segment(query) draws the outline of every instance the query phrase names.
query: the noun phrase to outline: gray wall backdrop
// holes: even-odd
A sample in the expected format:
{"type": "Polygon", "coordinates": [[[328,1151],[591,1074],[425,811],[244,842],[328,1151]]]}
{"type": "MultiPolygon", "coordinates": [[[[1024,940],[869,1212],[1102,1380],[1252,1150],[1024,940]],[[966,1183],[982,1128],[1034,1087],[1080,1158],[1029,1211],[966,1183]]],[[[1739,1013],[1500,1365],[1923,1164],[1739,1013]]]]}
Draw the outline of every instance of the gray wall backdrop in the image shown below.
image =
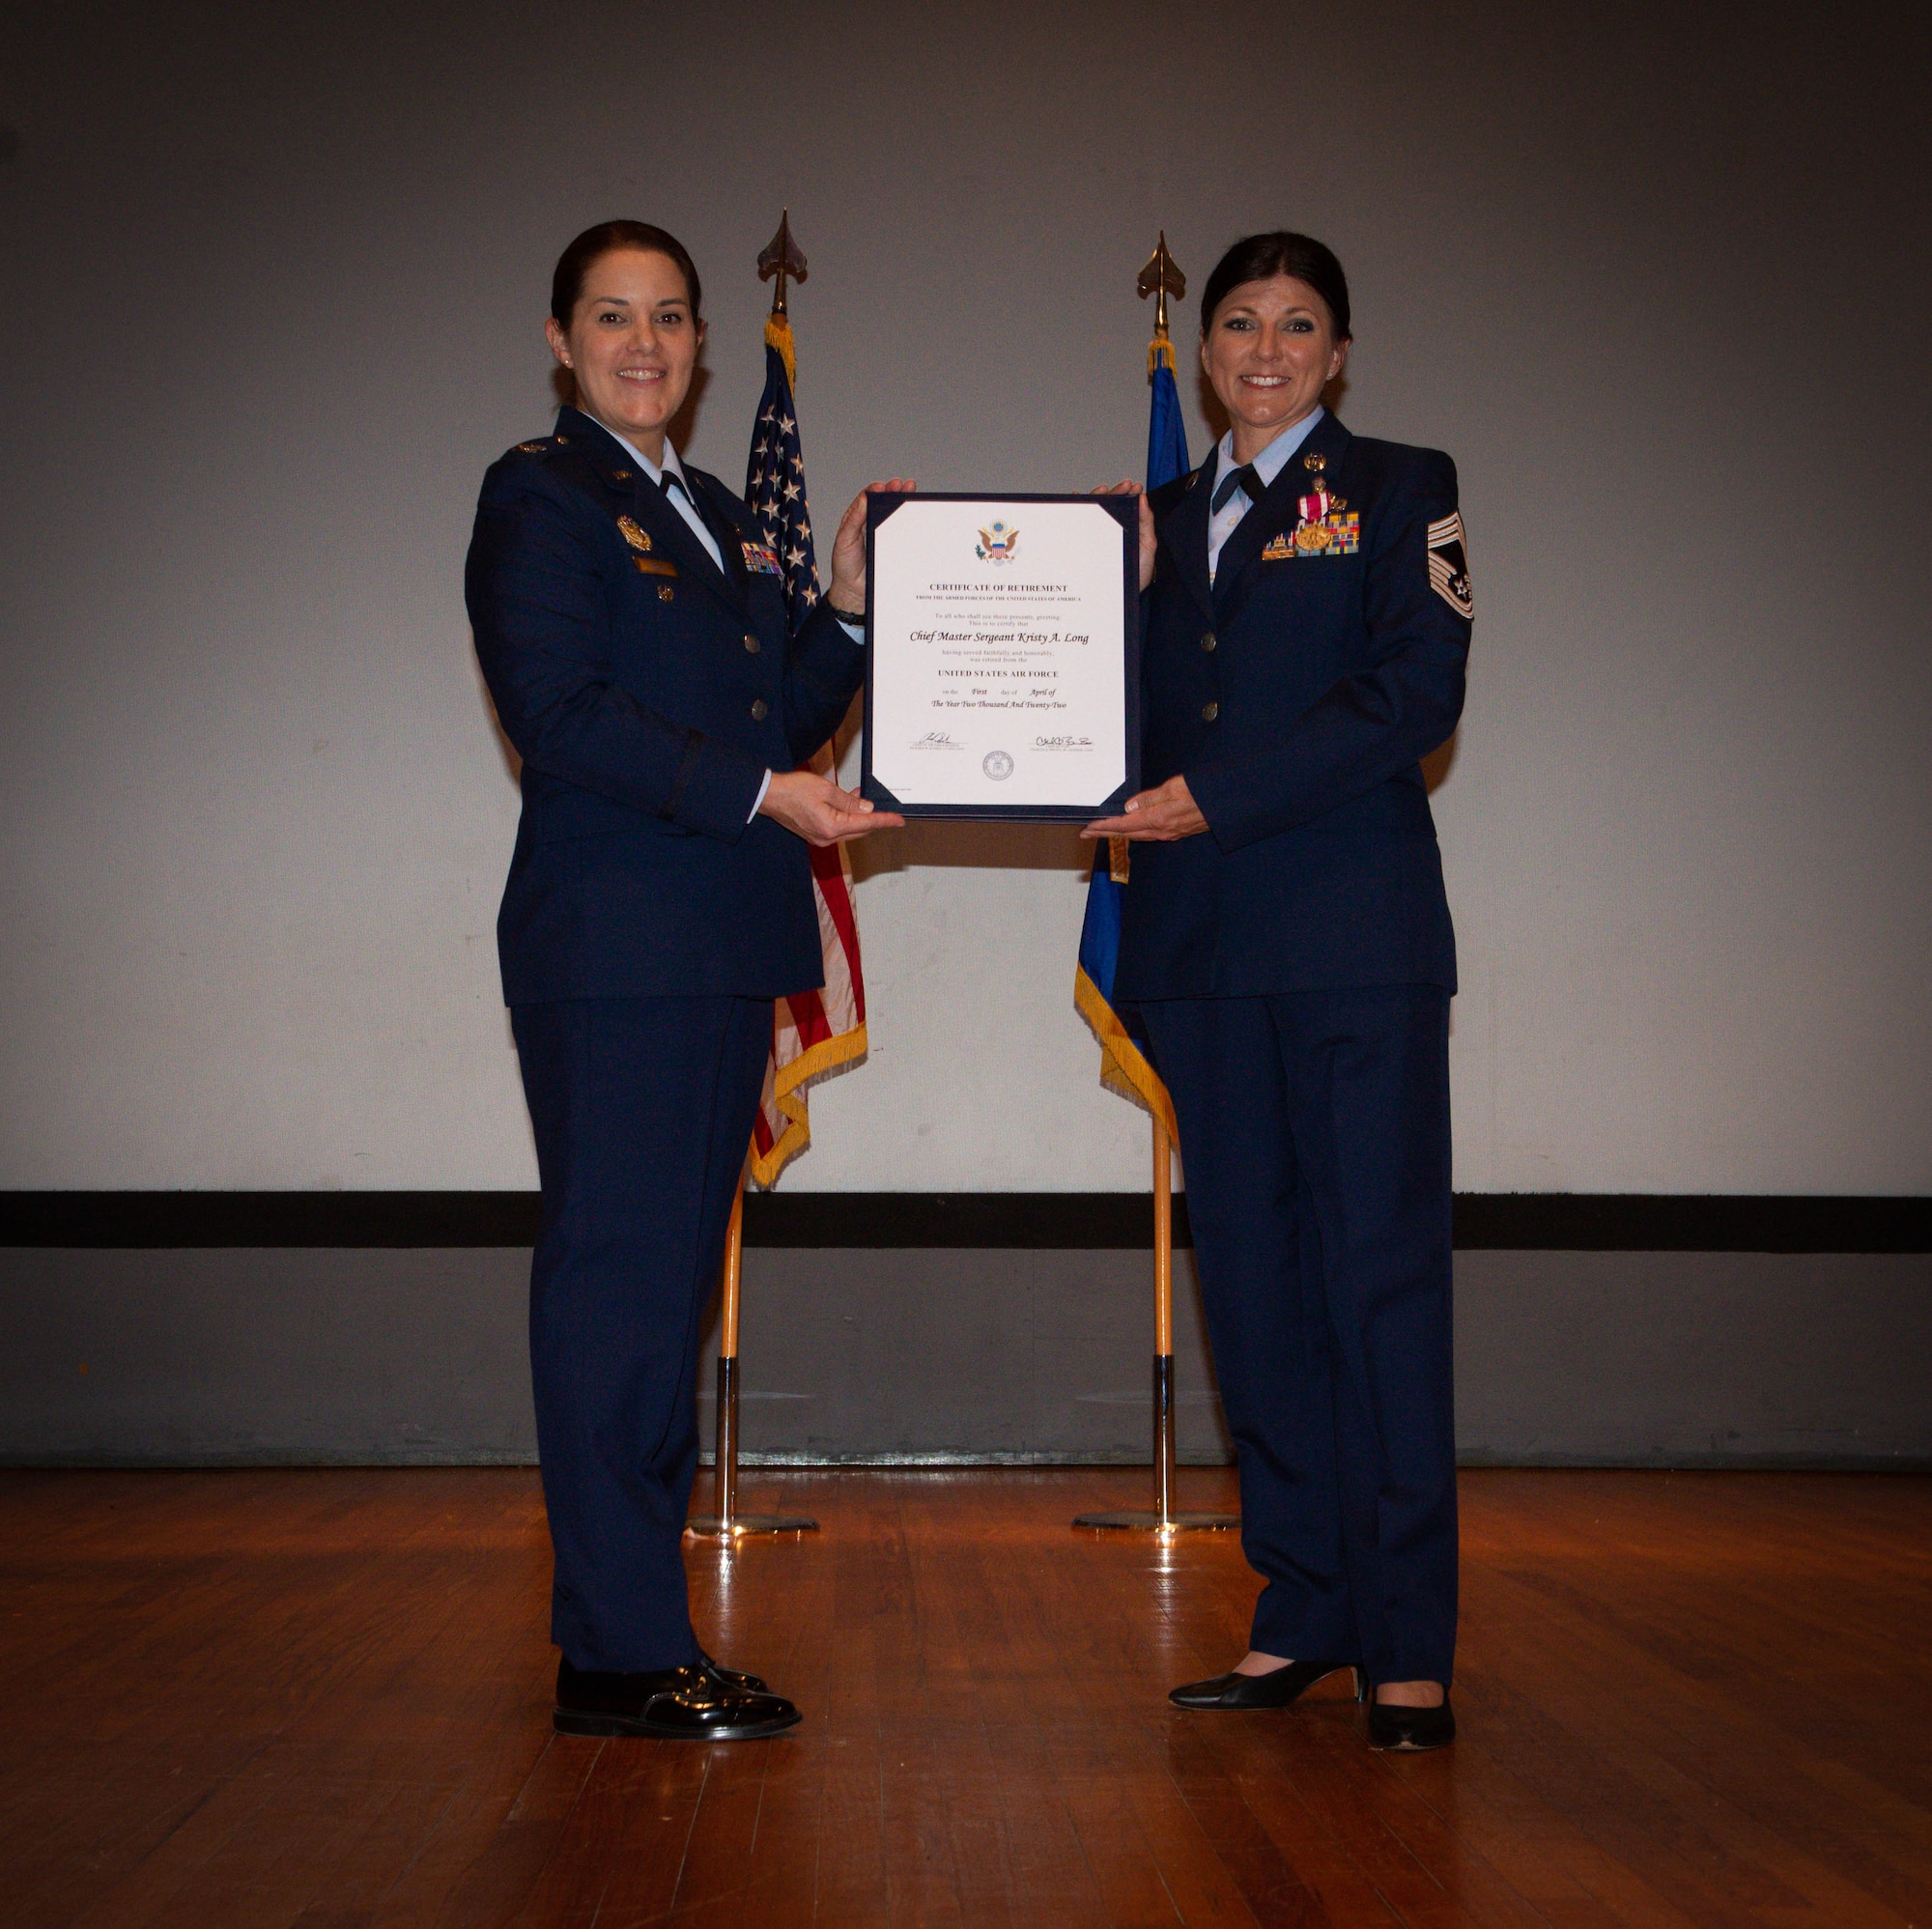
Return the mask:
{"type": "MultiPolygon", "coordinates": [[[[448,1463],[535,1458],[525,1338],[526,1250],[228,1250],[0,1252],[0,1464],[448,1463]]],[[[1932,1258],[1923,1256],[1473,1251],[1457,1257],[1458,1445],[1463,1462],[1932,1468],[1932,1258]]],[[[1150,1260],[1122,1251],[755,1249],[746,1253],[742,1426],[748,1461],[1145,1461],[1149,1457],[1150,1260]]],[[[1201,1327],[1191,1253],[1178,1255],[1176,1343],[1180,1458],[1215,1461],[1229,1453],[1201,1327]]],[[[710,1445],[715,1321],[699,1359],[699,1422],[710,1445]]]]}
{"type": "MultiPolygon", "coordinates": [[[[668,224],[699,256],[713,326],[688,452],[735,480],[761,375],[754,256],[787,204],[813,269],[796,300],[805,450],[821,524],[870,475],[908,470],[931,486],[1062,489],[1139,470],[1149,313],[1130,288],[1160,226],[1197,287],[1227,241],[1285,221],[1331,240],[1353,275],[1360,333],[1343,411],[1357,430],[1448,447],[1460,461],[1480,608],[1469,708],[1435,796],[1463,955],[1454,1045],[1462,1189],[1923,1192],[1932,1184],[1932,806],[1927,618],[1926,16],[1923,8],[1675,5],[1220,5],[830,6],[117,4],[8,10],[0,28],[0,375],[10,455],[0,475],[0,607],[10,723],[0,793],[8,941],[0,950],[0,1185],[22,1187],[522,1187],[534,1173],[493,958],[493,917],[518,806],[468,647],[458,573],[482,468],[550,417],[541,324],[550,263],[583,223],[621,212],[668,224]]],[[[1066,833],[935,828],[868,852],[859,889],[875,1050],[814,1101],[818,1144],[785,1183],[821,1189],[1132,1188],[1146,1183],[1143,1121],[1106,1092],[1068,993],[1084,870],[1066,833]]]]}

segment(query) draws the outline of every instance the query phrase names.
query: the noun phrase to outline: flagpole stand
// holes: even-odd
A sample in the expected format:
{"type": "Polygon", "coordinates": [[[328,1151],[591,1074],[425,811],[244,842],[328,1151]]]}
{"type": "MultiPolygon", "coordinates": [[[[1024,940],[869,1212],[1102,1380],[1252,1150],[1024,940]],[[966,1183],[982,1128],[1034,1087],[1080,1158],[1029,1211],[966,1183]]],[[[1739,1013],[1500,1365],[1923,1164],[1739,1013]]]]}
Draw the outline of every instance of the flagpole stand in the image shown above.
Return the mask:
{"type": "Polygon", "coordinates": [[[1239,1516],[1203,1512],[1178,1512],[1174,1507],[1177,1441],[1173,1329],[1172,1146],[1164,1123],[1156,1118],[1152,1125],[1154,1225],[1155,1348],[1152,1363],[1153,1508],[1095,1513],[1078,1516],[1073,1524],[1078,1529],[1107,1529],[1168,1534],[1192,1531],[1225,1531],[1239,1528],[1239,1516]]]}
{"type": "Polygon", "coordinates": [[[728,1543],[750,1536],[817,1531],[817,1520],[805,1517],[739,1514],[736,1506],[739,1403],[738,1347],[745,1177],[741,1172],[730,1218],[724,1260],[720,1353],[717,1365],[716,1450],[714,1475],[714,1514],[690,1518],[684,1530],[696,1538],[728,1543]]]}

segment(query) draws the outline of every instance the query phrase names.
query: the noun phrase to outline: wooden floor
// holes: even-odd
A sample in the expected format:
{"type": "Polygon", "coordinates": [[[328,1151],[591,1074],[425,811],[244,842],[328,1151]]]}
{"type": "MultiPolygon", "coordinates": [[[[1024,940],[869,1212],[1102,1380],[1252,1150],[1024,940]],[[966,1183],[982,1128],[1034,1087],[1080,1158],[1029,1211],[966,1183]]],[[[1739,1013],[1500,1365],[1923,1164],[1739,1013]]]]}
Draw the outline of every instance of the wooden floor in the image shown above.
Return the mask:
{"type": "MultiPolygon", "coordinates": [[[[552,1737],[547,1551],[535,1475],[523,1471],[0,1474],[0,1924],[343,1929],[395,1925],[968,1924],[1861,1925],[1932,1924],[1932,1480],[1909,1477],[1486,1472],[1465,1474],[1459,1745],[1437,1756],[1372,1757],[1342,1686],[1290,1714],[1184,1716],[1163,1701],[1171,1683],[1220,1669],[1242,1651],[1254,1587],[1228,1535],[1155,1545],[1070,1532],[1077,1509],[1138,1504],[1145,1473],[1118,1470],[813,1473],[751,1479],[746,1503],[815,1512],[820,1536],[690,1556],[700,1628],[723,1658],[768,1672],[808,1715],[792,1737],[715,1749],[552,1737]]],[[[1186,1505],[1228,1505],[1228,1475],[1185,1473],[1186,1505]]]]}

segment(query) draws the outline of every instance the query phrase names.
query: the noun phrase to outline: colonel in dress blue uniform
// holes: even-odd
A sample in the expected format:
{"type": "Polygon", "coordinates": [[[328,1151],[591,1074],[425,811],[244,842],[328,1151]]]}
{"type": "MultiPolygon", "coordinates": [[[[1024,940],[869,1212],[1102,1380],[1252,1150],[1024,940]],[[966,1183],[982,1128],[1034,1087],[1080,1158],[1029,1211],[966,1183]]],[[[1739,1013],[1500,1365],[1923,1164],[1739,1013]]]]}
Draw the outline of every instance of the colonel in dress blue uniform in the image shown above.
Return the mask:
{"type": "Polygon", "coordinates": [[[537,1150],[544,1206],[531,1283],[531,1353],[543,1482],[554,1553],[552,1636],[561,1650],[555,1723],[567,1733],[729,1740],[777,1733],[800,1718],[790,1702],[704,1656],[691,1626],[680,1544],[696,1460],[696,1371],[701,1311],[717,1279],[730,1206],[749,1145],[772,1035],[772,1000],[824,981],[807,842],[824,844],[897,821],[800,766],[832,735],[861,680],[864,603],[864,496],[846,516],[834,548],[832,591],[791,637],[779,566],[750,512],[719,480],[681,463],[665,431],[687,395],[702,333],[698,274],[680,242],[642,223],[610,222],[580,236],[557,264],[547,334],[578,391],[550,437],[517,445],[485,477],[465,581],[476,648],[501,726],[523,760],[523,811],[498,923],[500,961],[537,1150]]]}
{"type": "Polygon", "coordinates": [[[1138,1009],[1175,1105],[1208,1332],[1240,1471],[1244,1552],[1264,1578],[1248,1654],[1232,1673],[1174,1690],[1179,1705],[1202,1709],[1284,1707],[1324,1674],[1354,1666],[1376,1746],[1427,1747],[1448,1742],[1457,1586],[1450,1304],[1451,1196],[1447,1045],[1456,956],[1421,758],[1450,737],[1462,708],[1472,608],[1453,464],[1441,453],[1351,436],[1320,403],[1350,348],[1348,286],[1334,255],[1308,237],[1275,232],[1236,243],[1203,294],[1203,364],[1233,428],[1200,469],[1145,499],[1144,770],[1150,788],[1090,833],[1134,838],[1115,991],[1138,1009]]]}

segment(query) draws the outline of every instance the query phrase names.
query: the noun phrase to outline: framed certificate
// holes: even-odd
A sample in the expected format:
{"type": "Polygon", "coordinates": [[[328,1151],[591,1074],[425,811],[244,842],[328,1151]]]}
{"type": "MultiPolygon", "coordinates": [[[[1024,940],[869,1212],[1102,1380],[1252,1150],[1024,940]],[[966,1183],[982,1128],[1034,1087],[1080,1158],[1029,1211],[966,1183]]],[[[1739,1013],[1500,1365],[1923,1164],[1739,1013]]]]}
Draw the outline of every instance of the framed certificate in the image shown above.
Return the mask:
{"type": "Polygon", "coordinates": [[[869,641],[861,789],[874,803],[911,817],[1082,821],[1117,809],[1139,786],[1139,686],[1138,499],[1132,496],[919,494],[868,497],[867,628],[869,641]]]}

